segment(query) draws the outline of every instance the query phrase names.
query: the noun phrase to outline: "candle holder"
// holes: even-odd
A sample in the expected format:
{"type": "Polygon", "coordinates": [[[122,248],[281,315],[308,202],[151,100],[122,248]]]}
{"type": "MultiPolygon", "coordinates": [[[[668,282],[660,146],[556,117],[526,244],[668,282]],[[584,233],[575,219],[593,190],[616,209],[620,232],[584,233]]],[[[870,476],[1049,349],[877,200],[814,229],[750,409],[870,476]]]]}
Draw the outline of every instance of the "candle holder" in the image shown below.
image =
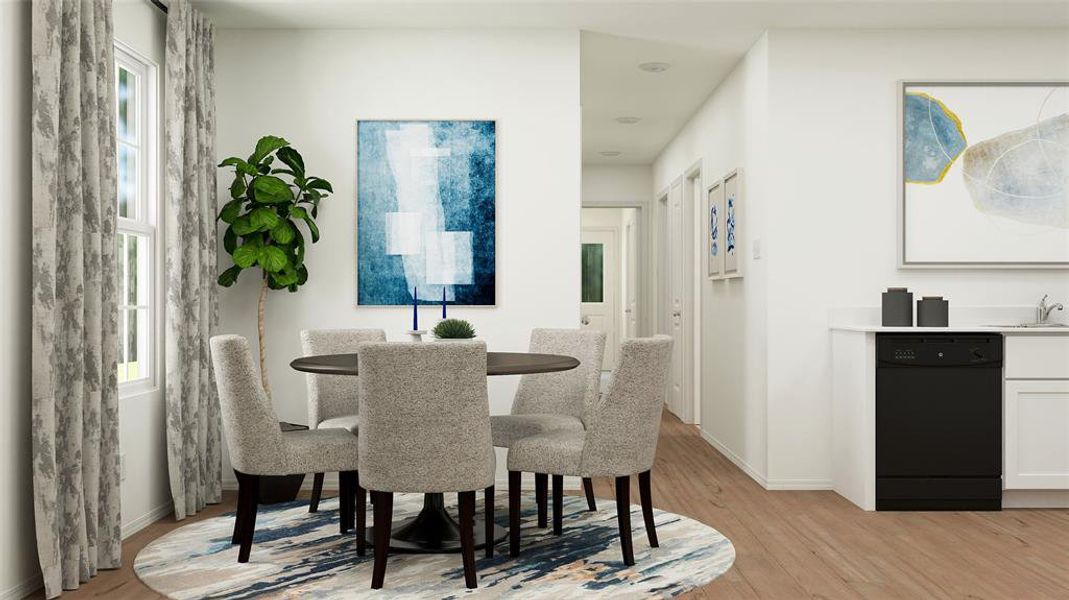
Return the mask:
{"type": "Polygon", "coordinates": [[[405,332],[406,335],[410,336],[412,342],[423,342],[423,335],[429,333],[425,330],[410,330],[405,332]]]}

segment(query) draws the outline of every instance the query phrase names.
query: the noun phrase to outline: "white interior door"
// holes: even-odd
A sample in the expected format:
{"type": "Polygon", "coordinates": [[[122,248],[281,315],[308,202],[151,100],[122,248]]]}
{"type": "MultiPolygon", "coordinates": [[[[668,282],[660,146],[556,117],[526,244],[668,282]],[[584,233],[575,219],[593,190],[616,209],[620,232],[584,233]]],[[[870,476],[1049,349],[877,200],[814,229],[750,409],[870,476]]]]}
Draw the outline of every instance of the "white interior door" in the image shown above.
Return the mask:
{"type": "Polygon", "coordinates": [[[615,365],[619,337],[617,331],[618,300],[617,293],[620,265],[617,253],[617,233],[610,229],[583,228],[581,235],[581,328],[586,329],[594,329],[606,333],[606,345],[602,370],[610,369],[615,365]]]}
{"type": "Polygon", "coordinates": [[[681,180],[671,186],[667,204],[667,236],[665,240],[667,265],[668,296],[666,321],[669,327],[669,335],[673,336],[672,364],[668,394],[668,409],[680,419],[685,419],[686,378],[685,359],[687,337],[684,331],[684,312],[685,297],[684,282],[685,272],[682,240],[684,239],[683,198],[683,188],[681,180]]]}

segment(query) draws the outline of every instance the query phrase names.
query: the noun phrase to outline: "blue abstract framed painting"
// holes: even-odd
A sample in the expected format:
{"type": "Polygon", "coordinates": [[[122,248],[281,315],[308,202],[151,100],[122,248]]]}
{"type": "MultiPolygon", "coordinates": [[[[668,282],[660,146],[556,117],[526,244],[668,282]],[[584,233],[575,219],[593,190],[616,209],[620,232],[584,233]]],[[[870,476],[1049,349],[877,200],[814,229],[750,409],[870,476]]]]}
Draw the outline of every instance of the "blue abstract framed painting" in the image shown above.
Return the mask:
{"type": "Polygon", "coordinates": [[[900,89],[899,266],[907,268],[1069,268],[1069,82],[902,82],[900,89]]]}
{"type": "Polygon", "coordinates": [[[444,300],[451,305],[488,306],[496,305],[496,125],[494,121],[458,120],[394,121],[362,120],[357,123],[357,305],[412,305],[415,296],[421,304],[439,304],[444,300]]]}
{"type": "Polygon", "coordinates": [[[724,254],[723,235],[724,189],[722,181],[717,181],[708,187],[706,191],[706,212],[707,216],[706,243],[707,276],[712,279],[719,279],[723,274],[724,254]]]}
{"type": "Polygon", "coordinates": [[[724,201],[722,215],[724,233],[723,252],[723,278],[729,278],[742,277],[741,251],[743,226],[743,204],[741,180],[741,169],[736,169],[723,177],[723,193],[724,201]]]}

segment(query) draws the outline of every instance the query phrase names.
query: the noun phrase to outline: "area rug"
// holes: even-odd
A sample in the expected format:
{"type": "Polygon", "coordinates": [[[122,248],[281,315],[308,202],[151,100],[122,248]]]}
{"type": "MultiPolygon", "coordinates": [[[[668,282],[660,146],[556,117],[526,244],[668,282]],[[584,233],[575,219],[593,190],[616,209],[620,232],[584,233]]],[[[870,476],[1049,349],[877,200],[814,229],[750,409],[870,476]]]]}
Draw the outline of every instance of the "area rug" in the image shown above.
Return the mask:
{"type": "MultiPolygon", "coordinates": [[[[487,559],[482,551],[477,552],[478,590],[465,589],[460,554],[390,554],[384,590],[371,591],[372,551],[365,557],[356,557],[355,534],[338,535],[337,499],[323,500],[318,513],[308,514],[306,500],[260,508],[250,562],[237,564],[238,547],[230,544],[234,513],[186,525],[150,543],[135,558],[134,571],[152,589],[172,599],[312,598],[331,599],[362,597],[391,598],[562,598],[573,597],[650,598],[674,596],[712,581],[730,568],[736,553],[730,541],[713,528],[677,514],[654,511],[660,548],[649,548],[640,507],[631,506],[636,566],[626,567],[622,562],[614,502],[600,499],[599,511],[587,512],[585,498],[565,496],[562,536],[553,536],[551,528],[537,528],[533,493],[523,494],[521,553],[517,559],[508,558],[507,543],[497,544],[495,557],[487,559]]],[[[423,504],[421,494],[395,495],[394,521],[416,514],[423,504]]],[[[496,522],[507,527],[507,498],[498,495],[496,522]]],[[[455,506],[447,509],[455,516],[455,506]]]]}

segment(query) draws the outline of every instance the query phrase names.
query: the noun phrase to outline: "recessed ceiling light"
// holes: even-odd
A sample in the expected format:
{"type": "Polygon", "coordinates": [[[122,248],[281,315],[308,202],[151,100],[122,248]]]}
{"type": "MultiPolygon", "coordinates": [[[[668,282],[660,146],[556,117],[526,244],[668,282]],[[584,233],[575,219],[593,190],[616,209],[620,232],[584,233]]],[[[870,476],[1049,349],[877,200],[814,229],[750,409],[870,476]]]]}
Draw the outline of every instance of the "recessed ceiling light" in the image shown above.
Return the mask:
{"type": "Polygon", "coordinates": [[[638,65],[639,69],[649,72],[658,73],[666,71],[671,68],[672,64],[664,62],[646,62],[638,65]]]}
{"type": "Polygon", "coordinates": [[[640,122],[641,118],[633,116],[622,116],[615,118],[616,122],[623,124],[634,124],[640,122]]]}
{"type": "Polygon", "coordinates": [[[621,151],[602,151],[601,150],[600,155],[607,157],[616,157],[621,155],[621,151]]]}

